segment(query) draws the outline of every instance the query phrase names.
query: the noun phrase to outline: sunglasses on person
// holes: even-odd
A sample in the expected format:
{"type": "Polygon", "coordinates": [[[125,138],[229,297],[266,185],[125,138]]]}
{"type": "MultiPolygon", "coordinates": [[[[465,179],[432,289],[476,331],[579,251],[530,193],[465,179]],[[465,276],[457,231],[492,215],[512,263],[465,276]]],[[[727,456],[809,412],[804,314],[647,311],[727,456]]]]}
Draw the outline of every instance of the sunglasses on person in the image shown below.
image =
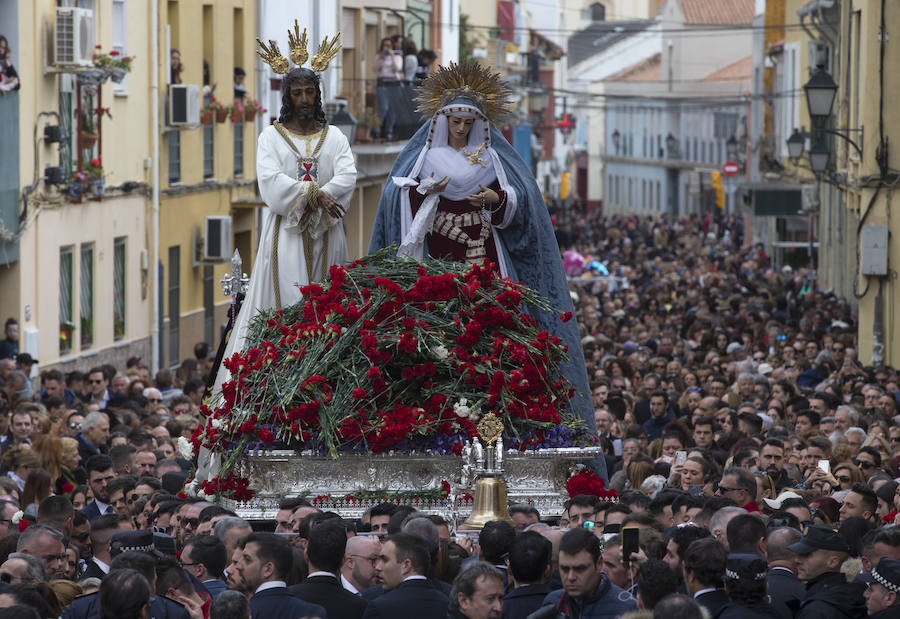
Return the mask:
{"type": "Polygon", "coordinates": [[[82,423],[70,422],[68,425],[70,429],[76,429],[80,430],[82,427],[82,423]]]}
{"type": "Polygon", "coordinates": [[[866,461],[862,461],[854,459],[853,464],[860,468],[867,470],[873,468],[875,468],[876,464],[866,461]]]}
{"type": "Polygon", "coordinates": [[[716,489],[717,487],[717,491],[722,493],[736,491],[742,490],[738,488],[733,488],[720,485],[722,484],[717,484],[716,489]]]}
{"type": "Polygon", "coordinates": [[[148,403],[161,403],[163,399],[159,398],[148,398],[148,403]]]}
{"type": "Polygon", "coordinates": [[[848,483],[852,480],[850,476],[842,475],[839,476],[835,476],[836,480],[842,483],[848,483]]]}
{"type": "Polygon", "coordinates": [[[89,382],[91,384],[102,384],[103,381],[104,383],[103,379],[96,380],[94,379],[89,379],[88,383],[89,382]]]}

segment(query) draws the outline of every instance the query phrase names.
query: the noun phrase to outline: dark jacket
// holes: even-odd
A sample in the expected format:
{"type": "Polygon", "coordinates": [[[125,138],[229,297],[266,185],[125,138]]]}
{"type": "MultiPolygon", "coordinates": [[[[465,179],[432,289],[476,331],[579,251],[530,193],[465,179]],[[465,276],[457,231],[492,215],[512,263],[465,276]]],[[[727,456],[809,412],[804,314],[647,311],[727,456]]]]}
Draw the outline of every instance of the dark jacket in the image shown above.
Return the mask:
{"type": "Polygon", "coordinates": [[[103,453],[102,449],[99,447],[91,445],[81,432],[76,437],[78,444],[78,452],[83,466],[87,461],[92,455],[103,453]]]}
{"type": "Polygon", "coordinates": [[[224,580],[218,579],[211,579],[213,580],[204,581],[202,584],[213,599],[215,598],[223,592],[227,590],[227,584],[224,580]]]}
{"type": "Polygon", "coordinates": [[[503,607],[502,615],[503,619],[520,619],[526,617],[541,607],[545,598],[552,590],[548,583],[527,585],[511,589],[503,599],[503,607]]]}
{"type": "Polygon", "coordinates": [[[363,616],[366,619],[373,619],[377,618],[392,619],[407,617],[438,618],[446,617],[449,609],[449,598],[441,592],[437,590],[424,580],[410,580],[403,582],[395,588],[378,597],[369,603],[363,616]]]}
{"type": "Polygon", "coordinates": [[[664,427],[670,422],[675,420],[675,416],[673,412],[667,409],[665,417],[660,418],[650,417],[647,421],[643,423],[643,427],[647,434],[648,442],[662,437],[664,427]]]}
{"type": "Polygon", "coordinates": [[[308,578],[302,582],[288,588],[289,592],[304,601],[320,605],[326,610],[329,619],[358,619],[362,617],[368,603],[359,596],[353,594],[343,588],[338,578],[324,575],[316,575],[308,578]]]}
{"type": "Polygon", "coordinates": [[[710,617],[715,617],[717,614],[730,600],[726,592],[720,588],[713,591],[707,592],[693,598],[701,607],[706,608],[709,613],[710,617]]]}
{"type": "Polygon", "coordinates": [[[778,619],[779,615],[773,607],[767,602],[763,602],[753,605],[743,605],[730,602],[724,605],[714,619],[778,619]]]}
{"type": "MultiPolygon", "coordinates": [[[[370,602],[386,593],[381,583],[380,583],[360,592],[360,597],[368,602],[370,602]]],[[[452,587],[449,584],[435,578],[429,578],[425,581],[433,588],[441,592],[449,598],[452,587]]]]}
{"type": "Polygon", "coordinates": [[[768,591],[772,605],[783,619],[788,619],[793,617],[806,595],[805,585],[797,579],[793,572],[785,568],[773,568],[768,570],[767,577],[768,591]]]}
{"type": "Polygon", "coordinates": [[[95,500],[90,501],[81,511],[89,521],[93,520],[104,514],[101,514],[100,509],[95,500]]]}
{"type": "Polygon", "coordinates": [[[312,617],[325,618],[326,614],[324,609],[320,606],[304,602],[287,591],[285,587],[268,589],[255,593],[250,599],[250,606],[252,619],[298,619],[302,617],[312,617]]]}
{"type": "MultiPolygon", "coordinates": [[[[62,619],[93,619],[99,617],[99,592],[81,596],[72,601],[65,609],[61,615],[62,619]]],[[[171,599],[158,595],[152,596],[148,616],[157,619],[190,619],[190,615],[185,607],[171,599]]]]}
{"type": "Polygon", "coordinates": [[[79,577],[82,579],[94,577],[102,579],[107,575],[95,562],[92,557],[92,559],[88,561],[84,573],[79,577]]]}
{"type": "Polygon", "coordinates": [[[869,615],[869,619],[900,619],[900,605],[895,605],[873,615],[869,615]]]}
{"type": "Polygon", "coordinates": [[[805,600],[801,604],[799,612],[794,616],[798,619],[840,619],[864,617],[868,614],[863,594],[865,587],[862,583],[848,583],[843,575],[838,572],[828,572],[807,583],[805,600]]]}
{"type": "Polygon", "coordinates": [[[636,609],[636,601],[632,596],[618,586],[611,584],[606,575],[602,575],[601,579],[594,592],[582,599],[574,599],[567,595],[564,589],[559,589],[552,592],[544,599],[542,607],[533,613],[529,617],[534,619],[548,617],[579,619],[616,619],[622,614],[636,609]]]}

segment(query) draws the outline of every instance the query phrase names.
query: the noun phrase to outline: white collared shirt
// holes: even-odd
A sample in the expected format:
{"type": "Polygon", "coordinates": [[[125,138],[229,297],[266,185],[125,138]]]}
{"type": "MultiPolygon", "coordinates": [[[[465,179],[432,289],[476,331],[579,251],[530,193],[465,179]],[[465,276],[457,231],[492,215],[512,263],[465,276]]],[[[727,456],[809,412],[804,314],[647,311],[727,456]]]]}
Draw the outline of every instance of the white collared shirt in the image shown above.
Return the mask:
{"type": "Polygon", "coordinates": [[[102,561],[96,557],[92,557],[94,562],[101,570],[105,574],[109,574],[110,566],[102,561]]]}
{"type": "Polygon", "coordinates": [[[335,574],[325,571],[318,571],[308,574],[307,578],[311,578],[315,576],[328,576],[336,579],[337,578],[335,574]]]}
{"type": "Polygon", "coordinates": [[[356,595],[360,595],[361,593],[342,573],[339,578],[344,589],[356,595]]]}
{"type": "Polygon", "coordinates": [[[265,590],[276,588],[286,588],[286,581],[269,581],[263,583],[256,589],[255,594],[265,590]]]}
{"type": "Polygon", "coordinates": [[[404,579],[402,582],[405,582],[413,580],[427,580],[426,576],[422,575],[413,575],[404,579]]]}

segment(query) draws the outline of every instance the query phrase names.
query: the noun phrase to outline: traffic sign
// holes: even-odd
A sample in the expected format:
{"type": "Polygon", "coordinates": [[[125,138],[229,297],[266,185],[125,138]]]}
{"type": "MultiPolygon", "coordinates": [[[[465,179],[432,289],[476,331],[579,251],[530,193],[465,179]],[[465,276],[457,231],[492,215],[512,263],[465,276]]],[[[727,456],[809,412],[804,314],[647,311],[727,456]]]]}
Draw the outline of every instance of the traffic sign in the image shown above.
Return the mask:
{"type": "Polygon", "coordinates": [[[722,169],[725,176],[729,177],[733,177],[737,175],[739,171],[738,163],[732,160],[728,160],[723,164],[722,169]]]}

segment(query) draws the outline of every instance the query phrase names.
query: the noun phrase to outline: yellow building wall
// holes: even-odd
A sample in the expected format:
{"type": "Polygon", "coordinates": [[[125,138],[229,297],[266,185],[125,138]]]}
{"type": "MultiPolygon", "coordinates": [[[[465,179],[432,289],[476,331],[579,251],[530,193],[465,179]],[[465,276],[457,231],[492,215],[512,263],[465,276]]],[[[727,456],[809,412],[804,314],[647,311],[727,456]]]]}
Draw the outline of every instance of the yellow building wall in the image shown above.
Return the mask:
{"type": "MultiPolygon", "coordinates": [[[[192,356],[193,345],[205,339],[203,327],[203,267],[192,265],[194,229],[203,230],[205,218],[210,215],[236,215],[232,202],[254,196],[257,123],[265,122],[259,117],[243,124],[243,174],[234,174],[234,133],[237,127],[229,121],[214,124],[214,179],[204,179],[203,128],[180,130],[180,183],[170,185],[168,173],[168,132],[162,135],[160,143],[160,169],[162,192],[160,210],[160,240],[159,257],[164,274],[161,290],[165,330],[160,334],[167,354],[160,364],[165,365],[170,357],[168,334],[169,312],[169,278],[168,249],[180,245],[180,306],[179,358],[192,356]]],[[[238,65],[246,71],[245,83],[249,95],[257,98],[255,72],[256,3],[252,0],[221,0],[198,2],[191,0],[160,0],[161,43],[165,41],[165,27],[169,24],[171,47],[180,50],[183,68],[181,83],[202,85],[202,66],[204,58],[210,63],[211,83],[217,85],[213,96],[226,105],[233,103],[233,70],[238,65]]],[[[219,336],[218,327],[224,322],[229,301],[222,294],[219,282],[230,269],[230,263],[221,263],[214,266],[215,339],[219,336]]],[[[164,83],[169,70],[168,58],[161,52],[160,72],[164,83]]],[[[243,255],[245,270],[249,274],[253,256],[243,255]]],[[[251,251],[257,250],[255,239],[251,251]]],[[[209,343],[216,347],[218,340],[209,343]]]]}
{"type": "MultiPolygon", "coordinates": [[[[900,41],[895,37],[887,37],[883,81],[883,94],[879,67],[880,45],[879,36],[881,16],[879,3],[856,0],[842,12],[841,43],[851,42],[841,50],[842,56],[850,60],[848,70],[835,78],[841,88],[835,106],[836,113],[842,122],[854,123],[857,119],[865,130],[863,138],[864,154],[861,165],[854,161],[856,153],[851,147],[849,160],[847,146],[835,143],[839,154],[838,171],[847,171],[852,182],[862,186],[860,190],[848,189],[845,193],[847,207],[865,218],[864,225],[889,226],[888,257],[889,276],[884,277],[860,276],[856,291],[866,293],[859,301],[859,358],[865,363],[870,363],[875,353],[876,306],[880,304],[883,311],[883,363],[896,367],[900,361],[900,330],[894,318],[900,299],[900,289],[896,282],[897,258],[900,254],[900,225],[897,218],[890,215],[894,197],[890,188],[891,180],[880,181],[883,185],[879,192],[876,187],[879,181],[867,180],[880,174],[874,155],[879,147],[879,123],[882,106],[881,93],[884,99],[883,112],[884,139],[894,145],[900,137],[900,110],[892,103],[900,99],[900,76],[890,69],[890,59],[900,54],[900,41]],[[859,76],[855,70],[856,66],[860,67],[859,76]]],[[[888,1],[885,5],[885,21],[889,32],[900,24],[900,6],[888,1]]],[[[891,168],[896,168],[895,157],[890,157],[891,168]]],[[[859,134],[849,134],[856,139],[859,134]]]]}
{"type": "MultiPolygon", "coordinates": [[[[40,183],[28,203],[29,220],[20,240],[20,259],[0,274],[4,314],[18,317],[24,334],[19,348],[24,350],[29,336],[37,335],[37,355],[43,368],[61,362],[96,362],[94,355],[146,344],[150,314],[148,281],[141,265],[147,248],[146,221],[149,206],[145,192],[111,194],[103,200],[72,203],[54,187],[40,183]],[[59,344],[60,294],[59,248],[73,246],[72,317],[76,326],[71,351],[61,358],[59,344]],[[85,351],[80,348],[80,248],[86,244],[94,244],[93,299],[93,343],[85,351]],[[116,341],[113,334],[113,244],[120,236],[126,239],[126,273],[125,280],[126,336],[116,341]]],[[[35,125],[58,124],[57,118],[37,119],[39,112],[60,112],[60,89],[63,78],[50,69],[56,4],[53,0],[38,0],[18,4],[19,51],[18,71],[21,77],[20,102],[20,187],[32,184],[34,176],[35,147],[38,151],[38,176],[47,165],[59,165],[59,146],[33,142],[35,125]]],[[[102,85],[102,106],[110,108],[113,119],[104,119],[101,143],[107,185],[117,185],[129,180],[144,184],[150,179],[143,165],[149,154],[149,136],[144,123],[150,106],[145,85],[149,74],[148,63],[147,1],[135,0],[127,3],[129,14],[127,37],[128,51],[138,57],[128,78],[132,88],[129,96],[115,97],[111,83],[102,85]]],[[[95,16],[95,42],[108,51],[112,43],[111,3],[99,2],[95,16]]]]}

